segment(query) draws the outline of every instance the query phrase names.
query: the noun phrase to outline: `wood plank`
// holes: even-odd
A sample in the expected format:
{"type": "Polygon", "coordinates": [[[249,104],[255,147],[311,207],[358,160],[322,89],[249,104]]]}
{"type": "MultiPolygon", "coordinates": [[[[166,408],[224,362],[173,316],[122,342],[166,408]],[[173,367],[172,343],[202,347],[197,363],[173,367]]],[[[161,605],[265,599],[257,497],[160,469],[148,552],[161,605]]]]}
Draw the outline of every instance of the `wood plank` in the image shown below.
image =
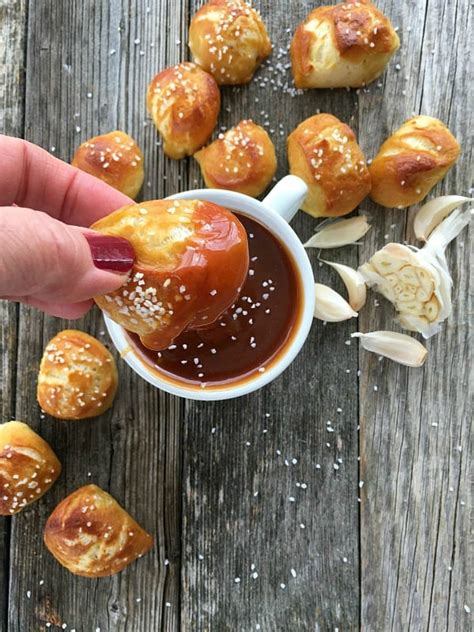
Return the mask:
{"type": "MultiPolygon", "coordinates": [[[[35,400],[36,371],[45,343],[67,324],[90,332],[108,343],[100,313],[95,311],[82,321],[71,323],[45,317],[32,310],[21,309],[16,415],[28,421],[50,442],[63,463],[63,474],[53,490],[42,500],[14,519],[12,537],[9,631],[44,630],[47,622],[81,630],[176,630],[179,613],[181,422],[183,403],[159,392],[137,378],[123,361],[119,362],[120,390],[112,411],[95,420],[69,423],[42,417],[35,400]],[[111,492],[136,519],[155,536],[156,545],[151,553],[116,577],[91,581],[73,576],[56,563],[42,545],[42,528],[53,507],[76,487],[92,481],[111,492]]],[[[184,3],[178,12],[165,3],[130,2],[112,3],[58,3],[51,0],[42,0],[30,4],[28,51],[26,138],[54,152],[62,159],[69,160],[76,146],[89,136],[119,128],[132,134],[144,150],[147,170],[145,197],[161,197],[175,190],[186,166],[162,160],[156,147],[156,134],[145,114],[146,85],[161,64],[177,60],[181,54],[177,43],[188,12],[184,3]]]]}
{"type": "MultiPolygon", "coordinates": [[[[23,136],[24,114],[24,93],[25,89],[24,70],[25,37],[26,27],[26,0],[0,0],[0,133],[15,136],[23,136]]],[[[0,423],[13,419],[15,412],[15,386],[18,330],[17,325],[18,305],[0,300],[0,423]]],[[[10,534],[11,518],[0,517],[0,632],[6,631],[7,626],[10,534]]]]}
{"type": "MultiPolygon", "coordinates": [[[[424,369],[407,369],[360,351],[361,478],[365,481],[361,494],[361,534],[362,628],[367,631],[392,630],[468,630],[471,621],[463,606],[469,603],[469,570],[473,564],[468,552],[468,513],[464,504],[468,499],[468,459],[470,420],[472,416],[472,382],[469,378],[472,361],[472,337],[468,313],[472,292],[469,274],[468,230],[448,250],[448,259],[454,282],[454,312],[441,333],[427,342],[429,357],[424,369]]],[[[469,55],[472,37],[472,4],[460,2],[401,3],[385,0],[378,3],[401,29],[402,48],[395,61],[400,64],[400,71],[392,63],[378,86],[374,85],[360,93],[360,137],[368,155],[374,155],[381,141],[414,112],[437,116],[447,123],[463,145],[463,155],[458,164],[431,195],[451,193],[466,194],[472,183],[472,148],[467,141],[466,131],[473,128],[472,99],[472,78],[469,74],[469,55]]],[[[414,244],[411,222],[414,211],[385,211],[372,205],[374,226],[361,250],[361,259],[367,259],[383,242],[407,239],[414,244]]],[[[366,309],[361,316],[361,332],[393,327],[393,310],[382,301],[378,309],[366,309]]]]}
{"type": "MultiPolygon", "coordinates": [[[[326,325],[317,322],[302,353],[280,379],[257,393],[227,403],[187,403],[184,431],[183,578],[182,626],[184,630],[357,630],[359,621],[357,463],[357,348],[344,344],[357,324],[326,325]],[[327,432],[326,421],[331,420],[336,432],[327,432]],[[305,483],[307,488],[296,487],[296,483],[305,483]]],[[[222,125],[229,127],[248,117],[265,124],[276,145],[279,162],[278,178],[286,174],[286,137],[298,123],[320,109],[334,114],[357,129],[357,94],[344,91],[310,91],[295,99],[282,87],[291,82],[288,70],[276,70],[290,62],[286,50],[292,34],[286,31],[304,17],[310,7],[303,3],[291,3],[291,21],[288,1],[257,2],[276,48],[272,57],[249,86],[223,89],[222,125]]],[[[317,221],[300,212],[292,224],[302,238],[307,239],[313,233],[317,221]]],[[[317,266],[316,252],[311,254],[318,279],[340,289],[335,272],[317,266]]],[[[357,265],[357,250],[355,246],[340,253],[327,252],[327,259],[338,258],[351,265],[357,265]]],[[[201,181],[195,164],[190,169],[190,186],[201,181]]],[[[193,12],[200,2],[191,3],[193,12]]]]}

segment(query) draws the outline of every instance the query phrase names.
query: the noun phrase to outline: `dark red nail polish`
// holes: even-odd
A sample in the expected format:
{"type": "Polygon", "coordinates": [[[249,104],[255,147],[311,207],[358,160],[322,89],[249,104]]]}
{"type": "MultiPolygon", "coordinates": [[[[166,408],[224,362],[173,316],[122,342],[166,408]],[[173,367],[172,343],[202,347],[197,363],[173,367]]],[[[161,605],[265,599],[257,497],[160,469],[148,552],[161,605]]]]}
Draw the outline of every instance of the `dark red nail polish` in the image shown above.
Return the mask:
{"type": "Polygon", "coordinates": [[[97,233],[97,234],[87,233],[85,236],[90,248],[94,265],[100,269],[121,273],[126,273],[131,269],[135,260],[135,254],[131,245],[126,239],[97,233]]]}

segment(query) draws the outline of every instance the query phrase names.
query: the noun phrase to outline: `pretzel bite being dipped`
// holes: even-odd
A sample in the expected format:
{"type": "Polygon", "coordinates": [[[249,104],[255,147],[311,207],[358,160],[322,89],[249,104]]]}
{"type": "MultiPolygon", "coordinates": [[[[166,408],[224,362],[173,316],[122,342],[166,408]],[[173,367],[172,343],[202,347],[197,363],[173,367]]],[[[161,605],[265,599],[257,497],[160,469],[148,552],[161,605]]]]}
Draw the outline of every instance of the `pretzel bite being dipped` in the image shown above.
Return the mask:
{"type": "Polygon", "coordinates": [[[230,190],[256,197],[263,193],[270,183],[276,171],[277,163],[274,145],[266,131],[261,127],[250,120],[244,120],[235,127],[222,134],[213,143],[197,152],[194,157],[200,165],[201,171],[207,187],[230,190]]]}
{"type": "Polygon", "coordinates": [[[294,81],[297,88],[318,88],[361,87],[374,80],[380,75],[400,44],[398,36],[389,19],[368,0],[347,0],[346,2],[331,6],[322,6],[314,9],[298,27],[293,38],[290,51],[294,81]]]}
{"type": "Polygon", "coordinates": [[[170,67],[155,76],[149,85],[147,95],[147,106],[156,127],[163,139],[163,150],[170,158],[179,159],[192,154],[205,144],[211,135],[216,125],[220,107],[220,90],[215,80],[211,75],[195,64],[187,62],[170,67]]]}
{"type": "Polygon", "coordinates": [[[78,489],[63,500],[55,509],[48,519],[44,531],[44,539],[45,545],[58,562],[74,574],[91,578],[109,576],[119,572],[138,558],[143,556],[152,546],[152,538],[107,492],[92,484],[78,489]]]}
{"type": "Polygon", "coordinates": [[[50,446],[26,424],[18,421],[11,421],[0,425],[0,515],[12,515],[17,513],[46,493],[57,479],[61,471],[61,465],[50,446]]]}
{"type": "Polygon", "coordinates": [[[432,188],[443,178],[459,157],[460,147],[457,141],[446,126],[438,119],[427,116],[417,116],[408,120],[384,142],[369,168],[372,181],[371,198],[381,206],[402,208],[415,204],[423,200],[432,188]]]}
{"type": "Polygon", "coordinates": [[[200,8],[191,21],[189,32],[189,45],[194,61],[213,75],[219,84],[242,84],[250,81],[259,65],[271,54],[272,45],[261,17],[251,6],[242,0],[211,0],[200,8]]]}
{"type": "Polygon", "coordinates": [[[350,213],[369,194],[371,186],[370,177],[364,157],[351,128],[331,114],[320,114],[311,117],[302,122],[288,137],[288,157],[291,174],[301,177],[308,186],[308,194],[302,206],[303,210],[315,217],[341,216],[350,213]]]}
{"type": "Polygon", "coordinates": [[[71,162],[72,166],[76,167],[98,178],[131,198],[135,198],[138,194],[143,183],[144,175],[143,156],[142,152],[132,137],[121,131],[114,131],[109,133],[91,138],[82,144],[77,150],[71,162]]]}
{"type": "Polygon", "coordinates": [[[75,330],[64,330],[50,340],[44,351],[39,370],[37,392],[38,403],[45,412],[59,419],[76,420],[94,417],[103,413],[111,406],[117,389],[118,377],[114,358],[104,345],[95,338],[81,331],[75,330]]]}
{"type": "Polygon", "coordinates": [[[209,202],[190,200],[158,200],[124,207],[101,219],[91,227],[105,234],[124,237],[132,244],[137,257],[127,283],[114,292],[95,298],[97,304],[115,321],[127,329],[139,335],[144,347],[156,350],[165,349],[183,330],[205,327],[215,321],[236,299],[248,271],[248,244],[245,229],[235,216],[226,209],[209,202]]]}

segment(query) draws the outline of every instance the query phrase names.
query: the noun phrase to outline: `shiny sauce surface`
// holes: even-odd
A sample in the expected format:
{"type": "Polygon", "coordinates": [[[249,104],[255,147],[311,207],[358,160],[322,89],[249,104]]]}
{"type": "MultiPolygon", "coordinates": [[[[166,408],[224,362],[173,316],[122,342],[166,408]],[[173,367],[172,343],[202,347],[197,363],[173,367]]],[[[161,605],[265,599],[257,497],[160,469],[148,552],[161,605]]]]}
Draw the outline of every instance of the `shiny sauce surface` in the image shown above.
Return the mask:
{"type": "Polygon", "coordinates": [[[155,367],[159,373],[182,382],[202,387],[227,383],[243,379],[255,373],[264,372],[289,339],[300,312],[302,292],[294,263],[283,245],[262,225],[243,215],[235,213],[247,231],[250,257],[249,271],[238,299],[216,322],[204,328],[188,330],[179,335],[167,349],[159,352],[144,348],[136,334],[128,333],[134,346],[145,361],[155,367]]]}

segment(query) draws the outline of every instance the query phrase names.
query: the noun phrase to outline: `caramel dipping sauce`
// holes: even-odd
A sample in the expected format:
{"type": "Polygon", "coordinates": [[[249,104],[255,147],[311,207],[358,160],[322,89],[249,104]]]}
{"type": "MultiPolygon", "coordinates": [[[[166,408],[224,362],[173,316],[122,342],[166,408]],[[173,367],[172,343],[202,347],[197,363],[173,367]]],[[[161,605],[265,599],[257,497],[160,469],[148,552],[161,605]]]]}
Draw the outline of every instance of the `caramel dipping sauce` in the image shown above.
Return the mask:
{"type": "Polygon", "coordinates": [[[250,260],[249,271],[238,299],[230,309],[211,325],[204,328],[184,331],[166,350],[157,352],[144,347],[136,334],[127,332],[133,346],[145,362],[155,368],[162,377],[199,388],[222,386],[244,381],[253,375],[261,373],[276,360],[285,346],[291,339],[301,316],[303,290],[299,276],[292,258],[285,246],[262,225],[240,213],[235,213],[248,234],[250,260]]]}

